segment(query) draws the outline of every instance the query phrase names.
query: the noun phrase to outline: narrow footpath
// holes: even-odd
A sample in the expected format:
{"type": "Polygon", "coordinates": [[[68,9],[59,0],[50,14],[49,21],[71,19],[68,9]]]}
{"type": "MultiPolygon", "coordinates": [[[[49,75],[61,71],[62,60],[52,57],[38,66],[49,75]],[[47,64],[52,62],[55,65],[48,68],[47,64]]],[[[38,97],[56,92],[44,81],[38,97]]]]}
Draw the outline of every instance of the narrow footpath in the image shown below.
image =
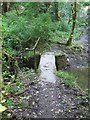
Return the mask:
{"type": "Polygon", "coordinates": [[[66,88],[62,80],[60,82],[60,79],[58,80],[57,76],[55,74],[55,68],[56,70],[55,63],[55,57],[53,52],[47,52],[41,56],[40,67],[41,72],[39,78],[40,82],[39,83],[40,87],[39,94],[39,99],[38,106],[37,111],[38,109],[37,114],[38,118],[72,118],[78,116],[76,117],[81,117],[79,116],[83,114],[82,113],[80,109],[82,109],[83,108],[79,108],[79,98],[77,98],[77,94],[79,94],[78,90],[70,89],[71,88],[66,88]],[[59,81],[59,85],[58,82],[59,81]]]}

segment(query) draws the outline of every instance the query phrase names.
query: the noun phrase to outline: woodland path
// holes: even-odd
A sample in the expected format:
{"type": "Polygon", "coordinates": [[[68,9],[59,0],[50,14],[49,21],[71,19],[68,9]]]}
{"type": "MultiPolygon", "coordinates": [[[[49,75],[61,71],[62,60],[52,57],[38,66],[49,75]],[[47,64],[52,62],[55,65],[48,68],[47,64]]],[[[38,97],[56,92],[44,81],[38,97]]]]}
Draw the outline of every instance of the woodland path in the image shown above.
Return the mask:
{"type": "MultiPolygon", "coordinates": [[[[47,52],[41,56],[40,67],[41,72],[39,78],[40,82],[39,83],[40,87],[39,94],[39,99],[38,106],[37,111],[38,109],[37,114],[38,118],[66,118],[75,117],[75,115],[77,116],[79,115],[76,115],[78,112],[80,117],[81,112],[80,114],[80,111],[78,109],[78,101],[76,97],[76,91],[70,89],[66,89],[62,80],[60,84],[57,84],[58,79],[55,74],[54,71],[55,73],[55,57],[53,52],[47,52]]],[[[60,83],[60,80],[59,81],[60,83]]]]}

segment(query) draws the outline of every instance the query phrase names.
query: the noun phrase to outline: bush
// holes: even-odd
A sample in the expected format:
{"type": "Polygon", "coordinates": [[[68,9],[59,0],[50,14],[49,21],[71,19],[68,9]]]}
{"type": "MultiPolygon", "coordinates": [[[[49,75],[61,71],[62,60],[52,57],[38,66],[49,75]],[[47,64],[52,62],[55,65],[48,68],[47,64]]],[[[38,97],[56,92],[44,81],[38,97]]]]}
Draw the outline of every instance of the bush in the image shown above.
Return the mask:
{"type": "Polygon", "coordinates": [[[42,14],[36,18],[33,18],[32,22],[29,27],[30,27],[30,35],[31,39],[35,39],[34,40],[38,38],[39,36],[41,39],[42,40],[48,40],[50,36],[50,33],[49,35],[51,28],[50,30],[51,26],[51,19],[48,13],[46,14],[44,13],[42,14]]]}
{"type": "Polygon", "coordinates": [[[67,22],[67,20],[66,22],[63,18],[58,24],[59,29],[60,31],[69,32],[70,30],[70,26],[67,22]]]}
{"type": "Polygon", "coordinates": [[[51,18],[49,14],[47,13],[43,13],[37,16],[38,17],[33,17],[31,21],[29,21],[29,20],[26,15],[26,17],[24,16],[17,16],[15,12],[16,11],[11,11],[13,12],[8,12],[6,15],[6,17],[3,17],[3,28],[4,32],[3,33],[6,39],[9,37],[9,39],[10,37],[9,42],[12,42],[9,44],[14,44],[14,46],[18,46],[18,43],[19,45],[21,41],[21,44],[26,47],[25,45],[28,45],[28,41],[30,44],[32,41],[36,41],[38,38],[39,36],[43,42],[43,40],[48,40],[50,36],[50,32],[53,28],[51,18]],[[19,37],[20,41],[18,40],[17,40],[19,37]]]}

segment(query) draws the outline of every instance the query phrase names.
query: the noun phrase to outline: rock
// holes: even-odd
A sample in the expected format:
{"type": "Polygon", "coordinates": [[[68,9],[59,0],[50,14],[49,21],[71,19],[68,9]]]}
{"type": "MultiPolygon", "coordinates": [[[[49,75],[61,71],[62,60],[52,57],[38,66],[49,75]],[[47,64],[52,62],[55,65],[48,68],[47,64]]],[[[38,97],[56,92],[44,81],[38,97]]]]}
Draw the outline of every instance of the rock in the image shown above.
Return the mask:
{"type": "Polygon", "coordinates": [[[30,85],[34,85],[35,83],[36,82],[31,82],[30,85]]]}
{"type": "Polygon", "coordinates": [[[67,69],[69,66],[69,59],[67,55],[68,54],[66,54],[61,51],[60,52],[55,54],[55,62],[57,70],[57,71],[60,70],[67,69]]]}
{"type": "Polygon", "coordinates": [[[9,119],[11,117],[11,113],[9,113],[7,115],[9,119]]]}

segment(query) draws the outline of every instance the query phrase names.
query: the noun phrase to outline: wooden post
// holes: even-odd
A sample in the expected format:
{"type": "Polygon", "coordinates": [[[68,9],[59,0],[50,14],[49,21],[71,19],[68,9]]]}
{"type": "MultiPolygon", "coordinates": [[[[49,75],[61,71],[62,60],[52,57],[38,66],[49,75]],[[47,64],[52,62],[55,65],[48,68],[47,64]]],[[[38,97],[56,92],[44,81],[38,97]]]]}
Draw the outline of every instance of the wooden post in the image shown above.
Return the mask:
{"type": "Polygon", "coordinates": [[[30,48],[29,50],[34,52],[34,66],[35,74],[37,72],[37,68],[36,57],[36,48],[39,42],[40,38],[41,37],[39,37],[34,46],[31,50],[30,48]]]}
{"type": "Polygon", "coordinates": [[[35,73],[37,71],[37,67],[36,60],[36,48],[40,39],[40,37],[39,37],[35,44],[34,48],[33,46],[34,54],[34,67],[35,73]]]}
{"type": "Polygon", "coordinates": [[[34,48],[34,69],[36,74],[37,69],[36,60],[36,52],[34,48]]]}

